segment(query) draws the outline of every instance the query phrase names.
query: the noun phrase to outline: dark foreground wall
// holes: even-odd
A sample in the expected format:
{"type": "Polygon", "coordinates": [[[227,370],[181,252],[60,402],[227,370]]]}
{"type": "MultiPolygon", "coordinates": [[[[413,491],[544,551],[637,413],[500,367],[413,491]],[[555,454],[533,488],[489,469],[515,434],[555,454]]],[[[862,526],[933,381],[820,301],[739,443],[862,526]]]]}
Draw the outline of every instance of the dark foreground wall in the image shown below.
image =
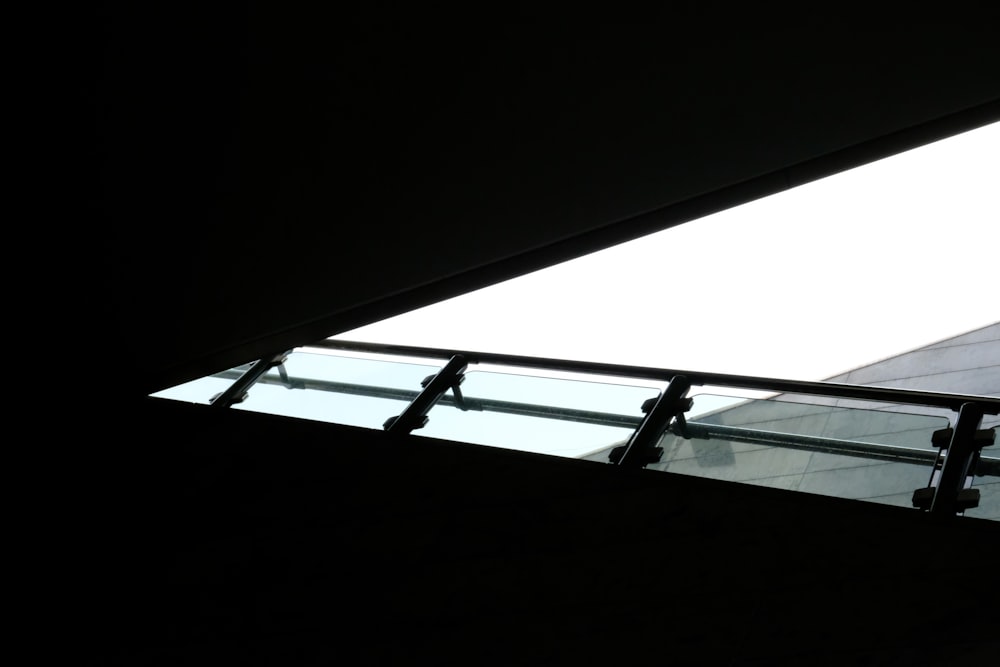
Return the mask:
{"type": "MultiPolygon", "coordinates": [[[[93,75],[72,113],[94,131],[91,151],[59,150],[61,168],[87,184],[92,217],[64,230],[57,252],[43,231],[34,250],[50,271],[70,277],[53,296],[61,333],[74,318],[60,309],[77,303],[89,327],[72,327],[75,337],[95,330],[94,346],[114,345],[123,381],[147,393],[443,300],[1000,119],[1000,49],[993,6],[879,11],[828,7],[825,11],[665,2],[639,19],[600,15],[572,26],[511,8],[482,20],[456,23],[452,12],[436,14],[423,4],[389,11],[366,3],[332,4],[103,2],[92,30],[81,27],[77,66],[93,75]]],[[[31,341],[37,326],[18,322],[31,341]]]]}
{"type": "Polygon", "coordinates": [[[79,519],[62,556],[75,581],[67,598],[79,663],[108,665],[384,665],[453,662],[468,664],[634,664],[780,665],[990,664],[999,652],[995,586],[986,576],[1000,540],[996,523],[967,519],[941,520],[909,510],[670,475],[422,439],[392,441],[383,433],[151,400],[124,411],[117,406],[78,472],[81,491],[67,509],[79,519]]]}

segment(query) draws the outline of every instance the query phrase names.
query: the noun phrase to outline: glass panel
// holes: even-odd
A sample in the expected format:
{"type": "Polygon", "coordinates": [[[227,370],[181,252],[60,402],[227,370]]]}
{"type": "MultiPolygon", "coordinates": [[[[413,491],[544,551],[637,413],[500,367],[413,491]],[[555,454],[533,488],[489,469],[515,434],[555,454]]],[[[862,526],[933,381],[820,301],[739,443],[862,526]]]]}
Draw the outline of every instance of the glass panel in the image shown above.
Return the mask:
{"type": "Polygon", "coordinates": [[[667,432],[660,443],[665,451],[660,463],[647,467],[679,473],[910,507],[914,490],[928,485],[937,450],[930,442],[934,431],[948,427],[947,417],[900,412],[898,407],[875,409],[841,407],[835,399],[817,399],[824,404],[786,399],[738,399],[713,395],[696,395],[692,410],[686,414],[688,437],[667,432]]]}
{"type": "MultiPolygon", "coordinates": [[[[978,477],[974,480],[973,488],[978,489],[980,493],[979,505],[975,508],[970,508],[964,512],[964,516],[1000,521],[1000,479],[995,474],[990,476],[978,477]]],[[[1000,464],[1000,459],[994,459],[994,465],[1000,464]]]]}
{"type": "Polygon", "coordinates": [[[423,379],[438,372],[440,368],[435,366],[338,356],[320,352],[294,351],[283,365],[271,369],[250,389],[248,398],[232,408],[370,428],[382,429],[386,420],[401,413],[420,391],[423,379]]]}
{"type": "Polygon", "coordinates": [[[593,453],[626,442],[643,417],[641,406],[645,401],[658,395],[659,389],[581,380],[470,370],[460,388],[466,411],[457,406],[454,394],[450,392],[430,412],[428,426],[413,432],[417,435],[566,457],[586,458],[593,453]]]}
{"type": "Polygon", "coordinates": [[[212,398],[228,389],[231,384],[254,364],[248,363],[233,368],[229,370],[194,380],[151,394],[151,397],[164,398],[201,404],[209,404],[212,398]]]}
{"type": "Polygon", "coordinates": [[[994,444],[983,448],[982,454],[972,486],[980,491],[979,507],[967,509],[963,515],[973,517],[1000,521],[1000,436],[996,435],[997,426],[1000,421],[1000,415],[986,415],[982,420],[981,428],[994,430],[994,444]]]}

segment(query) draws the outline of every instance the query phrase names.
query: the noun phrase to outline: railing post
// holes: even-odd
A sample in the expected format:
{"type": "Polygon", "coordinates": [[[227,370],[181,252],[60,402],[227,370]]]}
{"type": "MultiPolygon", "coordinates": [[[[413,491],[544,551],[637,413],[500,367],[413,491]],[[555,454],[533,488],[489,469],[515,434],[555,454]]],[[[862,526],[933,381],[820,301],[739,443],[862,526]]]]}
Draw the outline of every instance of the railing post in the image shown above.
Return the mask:
{"type": "Polygon", "coordinates": [[[671,420],[691,408],[692,402],[686,395],[692,385],[687,377],[678,375],[672,378],[667,388],[656,401],[630,439],[627,444],[612,450],[610,457],[611,462],[624,467],[641,468],[651,463],[658,462],[663,450],[655,445],[670,424],[671,420]]]}
{"type": "Polygon", "coordinates": [[[930,513],[957,515],[968,508],[977,507],[979,494],[977,489],[966,489],[966,482],[972,474],[982,446],[987,443],[979,429],[984,413],[983,406],[972,402],[961,405],[955,427],[951,431],[950,438],[943,453],[943,462],[940,471],[935,470],[933,476],[937,477],[937,483],[932,479],[933,495],[929,504],[930,513]]]}
{"type": "Polygon", "coordinates": [[[213,397],[209,402],[213,408],[228,408],[245,400],[248,389],[253,385],[269,370],[284,363],[292,350],[288,350],[272,356],[259,359],[232,384],[223,392],[213,397]]]}
{"type": "Polygon", "coordinates": [[[463,355],[455,355],[449,361],[436,375],[426,381],[423,389],[404,411],[398,416],[389,418],[384,425],[385,432],[396,434],[407,434],[424,426],[428,419],[426,415],[438,400],[450,389],[458,385],[462,381],[464,372],[469,364],[463,355]]]}

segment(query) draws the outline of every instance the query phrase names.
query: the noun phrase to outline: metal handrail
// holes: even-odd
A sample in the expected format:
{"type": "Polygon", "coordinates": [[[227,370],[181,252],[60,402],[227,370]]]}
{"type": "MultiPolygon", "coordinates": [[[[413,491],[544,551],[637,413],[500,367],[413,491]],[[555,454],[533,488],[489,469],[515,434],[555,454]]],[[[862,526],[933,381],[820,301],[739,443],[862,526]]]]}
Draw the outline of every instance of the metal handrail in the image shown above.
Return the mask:
{"type": "Polygon", "coordinates": [[[455,355],[461,355],[471,364],[488,364],[556,371],[663,381],[667,382],[675,376],[684,376],[694,385],[710,385],[723,387],[802,394],[947,408],[957,412],[966,402],[981,405],[985,414],[1000,415],[1000,397],[902,389],[828,382],[806,381],[627,365],[567,360],[507,354],[445,349],[330,339],[326,339],[304,347],[445,360],[455,355]]]}
{"type": "MultiPolygon", "coordinates": [[[[564,420],[594,425],[635,428],[642,422],[642,417],[595,411],[464,396],[460,402],[450,395],[443,395],[436,404],[468,411],[479,411],[564,420]]],[[[421,391],[317,379],[293,377],[283,378],[266,375],[257,380],[258,384],[278,385],[293,389],[306,389],[410,402],[419,395],[421,391]]],[[[224,379],[235,379],[240,376],[240,372],[231,370],[214,374],[213,377],[224,379]]]]}
{"type": "MultiPolygon", "coordinates": [[[[688,438],[709,439],[715,438],[832,454],[857,456],[877,460],[921,464],[934,464],[939,453],[936,449],[922,449],[903,446],[770,431],[742,427],[711,424],[687,420],[683,434],[672,429],[675,434],[688,438]]],[[[1000,476],[1000,458],[981,457],[976,468],[976,475],[1000,476]]]]}

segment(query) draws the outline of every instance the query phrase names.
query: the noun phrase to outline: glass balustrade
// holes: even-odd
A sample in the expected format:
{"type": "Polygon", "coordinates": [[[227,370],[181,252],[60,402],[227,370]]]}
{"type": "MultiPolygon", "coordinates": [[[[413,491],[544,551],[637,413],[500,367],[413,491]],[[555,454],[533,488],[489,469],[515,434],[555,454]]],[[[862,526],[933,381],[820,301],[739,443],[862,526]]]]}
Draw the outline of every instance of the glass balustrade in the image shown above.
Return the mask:
{"type": "Polygon", "coordinates": [[[627,440],[642,420],[642,404],[658,395],[656,388],[488,371],[469,371],[460,387],[462,400],[440,401],[428,414],[428,424],[413,434],[483,445],[577,458],[627,440]]]}
{"type": "Polygon", "coordinates": [[[213,398],[226,390],[238,378],[254,364],[244,364],[229,370],[194,380],[150,394],[154,397],[201,404],[210,404],[213,398]]]}
{"type": "Polygon", "coordinates": [[[646,467],[663,471],[909,507],[914,490],[929,484],[938,449],[932,445],[933,432],[950,426],[946,417],[873,409],[850,408],[808,402],[812,397],[791,400],[779,398],[741,400],[717,395],[695,395],[684,426],[676,425],[660,441],[663,452],[660,462],[646,467]]]}
{"type": "Polygon", "coordinates": [[[440,370],[439,366],[339,356],[318,352],[296,350],[289,355],[284,363],[268,370],[260,380],[251,387],[245,400],[232,406],[236,409],[377,429],[381,429],[388,418],[401,412],[420,393],[422,381],[440,370]]]}
{"type": "MultiPolygon", "coordinates": [[[[942,458],[933,437],[953,425],[954,407],[899,403],[859,396],[776,393],[747,387],[768,383],[743,380],[731,396],[703,383],[691,391],[692,406],[669,424],[658,440],[660,459],[644,466],[648,469],[912,508],[914,490],[928,487],[942,458]]],[[[470,363],[460,382],[435,398],[422,426],[411,435],[609,463],[615,459],[611,452],[629,442],[645,418],[645,413],[667,387],[667,379],[656,380],[642,369],[621,367],[622,375],[612,376],[605,365],[596,375],[565,371],[565,363],[510,358],[514,366],[470,363]]],[[[378,429],[408,408],[446,363],[447,353],[441,350],[430,364],[392,355],[354,356],[319,348],[300,348],[266,371],[231,408],[378,429]]],[[[965,510],[966,515],[1000,521],[1000,460],[986,446],[965,486],[979,490],[979,506],[965,510]]],[[[153,397],[209,404],[254,365],[247,364],[153,394],[153,397]]],[[[988,414],[980,428],[996,427],[998,417],[988,414]]],[[[775,388],[788,381],[774,380],[775,388]]]]}

